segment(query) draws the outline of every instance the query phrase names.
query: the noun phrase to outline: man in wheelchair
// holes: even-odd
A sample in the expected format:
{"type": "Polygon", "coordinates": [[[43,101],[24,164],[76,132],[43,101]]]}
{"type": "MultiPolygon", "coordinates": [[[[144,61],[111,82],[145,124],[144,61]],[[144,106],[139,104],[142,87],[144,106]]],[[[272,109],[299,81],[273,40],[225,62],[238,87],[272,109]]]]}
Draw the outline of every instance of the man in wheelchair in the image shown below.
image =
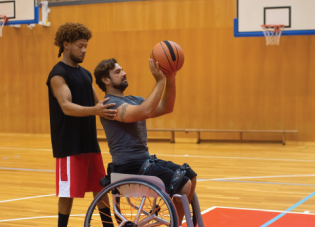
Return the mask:
{"type": "MultiPolygon", "coordinates": [[[[109,120],[101,117],[101,120],[106,136],[112,157],[112,163],[109,164],[108,173],[113,172],[129,174],[144,174],[158,177],[165,183],[166,192],[172,196],[174,194],[186,194],[189,202],[192,200],[196,185],[196,178],[197,174],[186,164],[181,166],[169,161],[158,159],[154,156],[150,156],[147,145],[147,140],[146,119],[161,116],[172,112],[174,106],[176,94],[175,77],[176,73],[165,76],[159,68],[158,63],[153,61],[153,59],[149,59],[149,66],[152,74],[156,81],[155,85],[150,95],[145,99],[138,96],[124,96],[124,90],[128,87],[127,74],[114,58],[100,62],[95,69],[94,73],[97,85],[106,93],[105,98],[110,98],[107,103],[116,103],[111,109],[117,109],[117,114],[113,115],[114,120],[109,120]]],[[[181,223],[184,215],[183,207],[180,201],[174,198],[173,201],[178,213],[179,223],[181,223]]]]}

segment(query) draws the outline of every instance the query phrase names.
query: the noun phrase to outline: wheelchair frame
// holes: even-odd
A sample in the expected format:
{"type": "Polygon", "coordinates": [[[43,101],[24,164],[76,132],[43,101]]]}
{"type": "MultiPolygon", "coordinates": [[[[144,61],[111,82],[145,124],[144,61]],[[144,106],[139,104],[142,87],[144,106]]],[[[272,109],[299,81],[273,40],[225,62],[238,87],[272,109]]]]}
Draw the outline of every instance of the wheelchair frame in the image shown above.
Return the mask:
{"type": "MultiPolygon", "coordinates": [[[[177,227],[179,226],[177,212],[175,207],[170,197],[165,191],[164,183],[158,177],[152,176],[111,173],[111,183],[102,190],[95,198],[88,209],[85,219],[84,227],[90,227],[93,213],[96,207],[98,202],[102,199],[105,194],[112,193],[112,200],[113,210],[117,221],[117,217],[121,221],[118,226],[120,227],[133,226],[161,226],[177,227]],[[124,197],[130,207],[134,209],[137,213],[132,222],[128,221],[126,217],[122,214],[118,204],[120,201],[120,197],[124,197]],[[157,206],[157,198],[164,201],[163,205],[167,207],[170,216],[166,220],[159,216],[157,211],[153,209],[157,206]],[[150,213],[144,209],[144,204],[148,196],[154,199],[150,201],[152,208],[150,213]],[[133,204],[131,200],[134,194],[142,198],[138,205],[133,204]],[[113,193],[113,190],[117,190],[119,187],[119,193],[113,193]],[[140,220],[141,215],[146,217],[140,220]],[[151,224],[154,220],[155,224],[151,224]]],[[[204,227],[197,194],[195,193],[193,197],[192,204],[195,220],[194,224],[192,219],[188,200],[186,195],[175,194],[173,197],[181,198],[185,214],[187,227],[193,227],[197,225],[200,227],[204,227]]]]}

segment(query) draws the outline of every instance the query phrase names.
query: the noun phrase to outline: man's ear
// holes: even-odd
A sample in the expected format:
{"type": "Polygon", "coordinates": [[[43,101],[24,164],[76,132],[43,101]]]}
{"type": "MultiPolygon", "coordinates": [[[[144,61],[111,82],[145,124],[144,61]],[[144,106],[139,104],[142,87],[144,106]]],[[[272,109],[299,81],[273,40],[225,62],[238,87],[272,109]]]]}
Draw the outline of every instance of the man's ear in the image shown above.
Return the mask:
{"type": "Polygon", "coordinates": [[[108,85],[109,83],[110,85],[110,81],[109,77],[102,77],[102,79],[103,83],[108,85]]]}
{"type": "Polygon", "coordinates": [[[69,50],[70,46],[69,48],[70,43],[66,41],[64,41],[63,44],[63,46],[65,50],[69,50]]]}

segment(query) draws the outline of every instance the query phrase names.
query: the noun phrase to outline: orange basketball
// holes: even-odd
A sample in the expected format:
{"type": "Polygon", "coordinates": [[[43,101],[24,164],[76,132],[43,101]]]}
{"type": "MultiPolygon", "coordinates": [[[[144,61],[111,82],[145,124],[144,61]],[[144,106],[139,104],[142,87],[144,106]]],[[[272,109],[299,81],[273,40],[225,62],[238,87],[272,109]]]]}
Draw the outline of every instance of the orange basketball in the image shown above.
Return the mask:
{"type": "Polygon", "coordinates": [[[175,72],[181,69],[183,65],[184,61],[184,54],[180,46],[174,42],[170,41],[162,41],[154,46],[152,50],[151,55],[150,57],[155,61],[153,62],[158,62],[161,70],[165,75],[175,72]]]}

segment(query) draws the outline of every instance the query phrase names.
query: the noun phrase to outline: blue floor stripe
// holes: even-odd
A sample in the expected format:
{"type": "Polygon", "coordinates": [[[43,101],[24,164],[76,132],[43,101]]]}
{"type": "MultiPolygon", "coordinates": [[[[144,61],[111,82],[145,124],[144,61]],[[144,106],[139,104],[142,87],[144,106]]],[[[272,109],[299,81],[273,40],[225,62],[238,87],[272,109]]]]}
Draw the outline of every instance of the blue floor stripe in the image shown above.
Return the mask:
{"type": "Polygon", "coordinates": [[[313,193],[303,199],[297,203],[286,210],[287,211],[280,214],[274,218],[267,222],[261,226],[259,227],[266,227],[273,223],[274,222],[282,217],[287,213],[285,212],[288,212],[292,210],[303,203],[309,199],[313,196],[315,195],[315,192],[313,192],[313,193]]]}
{"type": "Polygon", "coordinates": [[[221,179],[219,180],[213,180],[216,181],[229,182],[246,183],[251,183],[256,184],[254,183],[265,184],[270,184],[285,185],[302,186],[310,186],[314,187],[315,185],[315,184],[303,184],[293,183],[289,183],[273,182],[268,182],[252,181],[245,181],[231,180],[227,180],[221,179]]]}

